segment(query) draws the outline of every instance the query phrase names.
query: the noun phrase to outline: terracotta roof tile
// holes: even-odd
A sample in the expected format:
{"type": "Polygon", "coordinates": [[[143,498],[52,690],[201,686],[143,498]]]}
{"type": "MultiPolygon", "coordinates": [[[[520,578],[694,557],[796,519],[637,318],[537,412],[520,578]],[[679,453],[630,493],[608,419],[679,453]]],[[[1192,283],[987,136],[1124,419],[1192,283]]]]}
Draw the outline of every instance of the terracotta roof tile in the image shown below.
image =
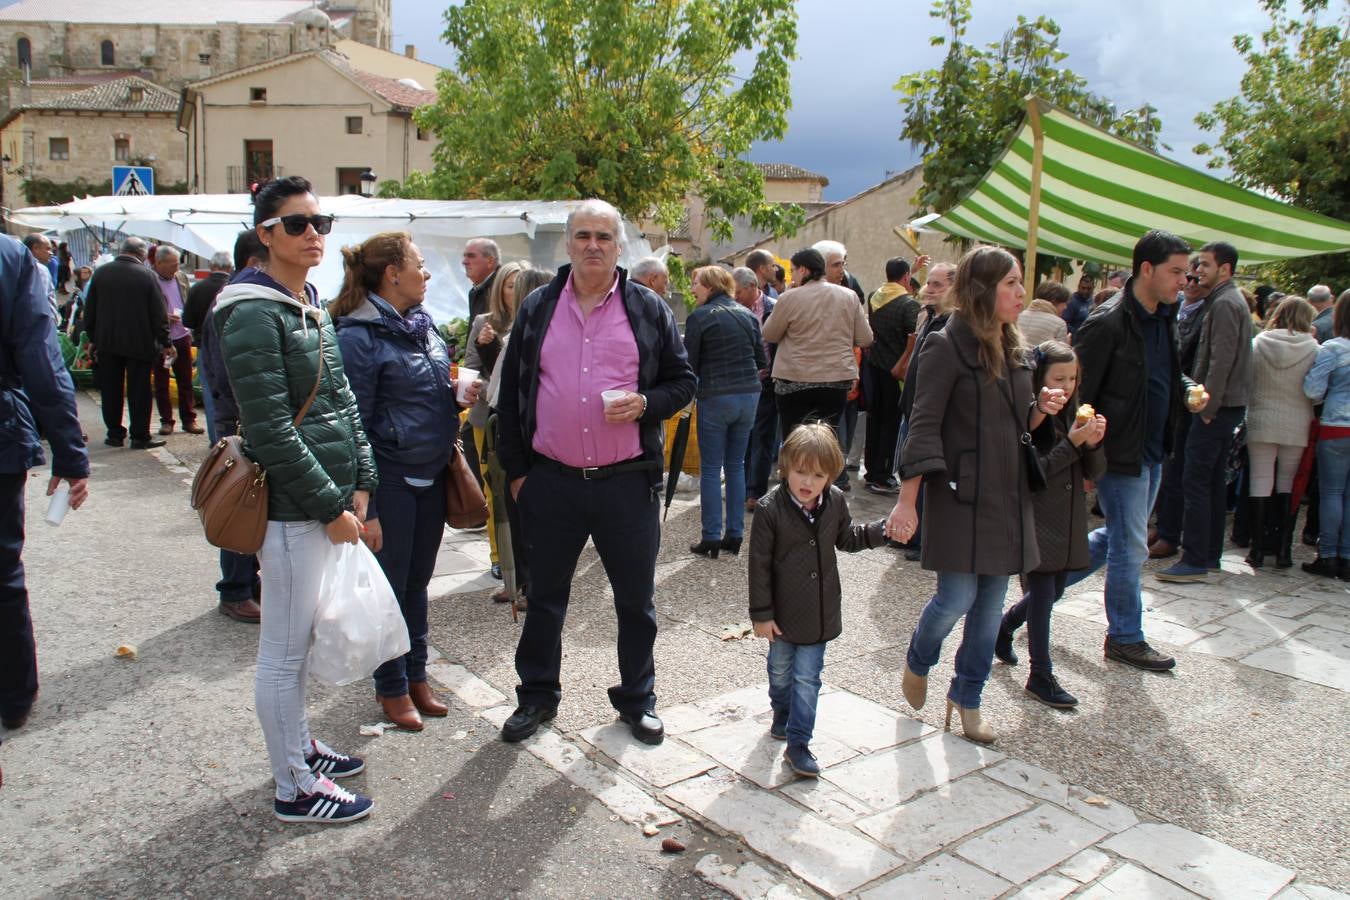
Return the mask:
{"type": "Polygon", "coordinates": [[[819,182],[823,185],[828,185],[829,181],[827,177],[795,165],[783,163],[755,163],[766,179],[797,180],[814,180],[819,182]]]}
{"type": "Polygon", "coordinates": [[[39,100],[23,105],[23,109],[80,110],[115,112],[176,112],[179,106],[179,96],[175,93],[137,76],[127,76],[109,82],[55,97],[39,100]],[[133,99],[133,89],[140,89],[140,99],[133,99]]]}

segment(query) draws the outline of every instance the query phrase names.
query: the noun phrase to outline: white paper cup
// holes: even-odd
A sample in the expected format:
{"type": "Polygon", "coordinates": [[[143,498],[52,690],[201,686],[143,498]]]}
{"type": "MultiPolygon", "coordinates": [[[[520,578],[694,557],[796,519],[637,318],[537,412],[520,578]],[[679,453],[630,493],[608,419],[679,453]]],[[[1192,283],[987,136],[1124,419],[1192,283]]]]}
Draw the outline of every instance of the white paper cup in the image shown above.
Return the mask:
{"type": "Polygon", "coordinates": [[[607,390],[600,393],[604,408],[607,412],[611,408],[613,404],[623,399],[627,396],[628,392],[623,390],[607,390]]]}
{"type": "Polygon", "coordinates": [[[457,400],[462,404],[467,403],[467,393],[470,386],[478,379],[479,375],[478,371],[462,366],[458,367],[457,390],[457,400]]]}
{"type": "Polygon", "coordinates": [[[60,526],[69,508],[70,484],[65,481],[60,481],[50,500],[45,520],[51,526],[60,526]]]}

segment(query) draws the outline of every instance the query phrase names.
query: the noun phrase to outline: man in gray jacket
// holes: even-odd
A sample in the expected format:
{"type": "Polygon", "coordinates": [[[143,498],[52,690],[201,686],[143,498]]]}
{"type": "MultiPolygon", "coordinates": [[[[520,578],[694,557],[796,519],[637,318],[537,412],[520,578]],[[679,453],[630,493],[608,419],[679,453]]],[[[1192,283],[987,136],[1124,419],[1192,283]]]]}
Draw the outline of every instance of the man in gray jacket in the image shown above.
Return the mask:
{"type": "Polygon", "coordinates": [[[1198,268],[1199,284],[1209,295],[1208,310],[1200,331],[1192,377],[1211,395],[1207,404],[1191,416],[1184,463],[1184,506],[1181,561],[1156,575],[1163,582],[1208,581],[1210,571],[1218,571],[1223,546],[1226,514],[1226,464],[1236,428],[1243,421],[1251,383],[1252,320],[1247,303],[1231,279],[1237,264],[1237,251],[1231,244],[1220,241],[1202,246],[1198,268]]]}

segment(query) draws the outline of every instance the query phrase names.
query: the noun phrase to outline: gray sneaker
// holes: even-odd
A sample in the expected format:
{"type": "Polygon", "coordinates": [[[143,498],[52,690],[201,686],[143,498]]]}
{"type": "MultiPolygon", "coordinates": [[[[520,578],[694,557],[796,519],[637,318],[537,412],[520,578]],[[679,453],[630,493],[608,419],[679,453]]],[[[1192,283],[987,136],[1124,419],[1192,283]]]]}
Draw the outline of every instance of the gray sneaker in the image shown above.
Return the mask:
{"type": "Polygon", "coordinates": [[[1158,652],[1145,641],[1130,643],[1119,643],[1107,637],[1104,644],[1104,655],[1106,659],[1122,662],[1144,670],[1161,672],[1172,670],[1177,662],[1173,657],[1158,652]]]}

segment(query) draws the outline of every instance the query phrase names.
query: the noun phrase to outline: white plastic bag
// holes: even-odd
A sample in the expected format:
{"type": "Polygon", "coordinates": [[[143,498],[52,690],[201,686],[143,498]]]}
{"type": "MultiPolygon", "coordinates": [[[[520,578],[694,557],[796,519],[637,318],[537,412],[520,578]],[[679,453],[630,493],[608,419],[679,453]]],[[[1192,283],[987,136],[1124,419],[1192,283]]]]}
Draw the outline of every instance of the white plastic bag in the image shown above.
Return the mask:
{"type": "Polygon", "coordinates": [[[393,590],[373,554],[364,543],[333,545],[322,580],[310,654],[310,673],[321,681],[338,686],[369,678],[380,664],[410,651],[410,642],[407,627],[393,590]]]}

